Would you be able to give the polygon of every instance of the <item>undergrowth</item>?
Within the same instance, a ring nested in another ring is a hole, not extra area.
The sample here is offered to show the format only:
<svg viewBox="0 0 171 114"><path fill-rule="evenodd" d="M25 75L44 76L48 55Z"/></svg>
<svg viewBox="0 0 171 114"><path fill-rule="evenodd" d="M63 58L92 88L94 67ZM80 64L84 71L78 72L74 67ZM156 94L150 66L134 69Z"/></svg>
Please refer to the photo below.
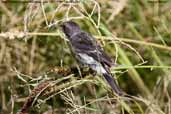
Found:
<svg viewBox="0 0 171 114"><path fill-rule="evenodd" d="M53 1L49 0L31 1L0 1L0 89L0 114L62 114L139 114L171 114L171 78L170 74L171 64L171 14L171 1L166 1L132 0L112 0L106 1L101 0L69 1ZM86 68L78 68L78 65L69 49L68 42L61 30L60 24L68 20L72 20L80 25L83 30L92 34L104 48L116 64L115 66L111 68L111 73L114 75L122 89L127 93L126 97L116 95L101 76L93 76L97 74ZM79 75L81 71L82 76Z"/></svg>

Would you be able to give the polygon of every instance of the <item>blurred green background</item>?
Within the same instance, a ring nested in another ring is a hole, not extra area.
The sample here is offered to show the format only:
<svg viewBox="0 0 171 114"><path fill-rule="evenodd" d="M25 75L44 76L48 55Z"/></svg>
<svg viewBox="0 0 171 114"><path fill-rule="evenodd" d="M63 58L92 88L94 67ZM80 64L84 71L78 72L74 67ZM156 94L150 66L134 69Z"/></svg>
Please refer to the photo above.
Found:
<svg viewBox="0 0 171 114"><path fill-rule="evenodd" d="M38 95L33 106L29 107L28 112L31 114L62 114L66 113L79 114L85 113L86 114L171 114L171 77L170 73L171 63L171 0L126 0L87 0L63 2L58 2L47 0L34 2L24 1L16 1L0 1L0 114L13 114L20 110L33 88L45 80L50 79L50 83L54 84L57 89L52 89L52 96L40 97ZM116 75L119 84L124 91L131 96L135 96L127 103L128 98L124 98L114 95L109 87L102 77L94 76L91 73L86 76L81 78L77 72L75 76L71 76L72 72L65 76L50 71L56 67L65 68L69 68L77 65L63 34L59 26L63 21L72 20L79 24L82 29L92 34L101 44L105 50L116 63L116 67L111 68L111 72ZM59 85L63 85L61 89L58 88ZM62 79L66 77L67 81ZM67 85L70 81L71 84Z"/></svg>

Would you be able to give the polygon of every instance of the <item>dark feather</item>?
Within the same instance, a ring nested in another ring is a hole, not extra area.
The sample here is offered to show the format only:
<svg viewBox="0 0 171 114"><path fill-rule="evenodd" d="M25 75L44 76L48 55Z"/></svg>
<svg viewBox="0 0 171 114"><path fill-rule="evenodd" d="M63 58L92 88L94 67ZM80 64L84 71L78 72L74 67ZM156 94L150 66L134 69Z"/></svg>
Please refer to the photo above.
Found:
<svg viewBox="0 0 171 114"><path fill-rule="evenodd" d="M107 55L104 51L91 35L85 32L82 32L78 33L71 37L75 37L70 39L74 39L72 40L71 41L72 45L74 48L76 52L81 53L83 52L92 57L97 61L99 61L103 66L104 64L107 65L109 67L111 67L113 64L113 62L109 56L107 56Z"/></svg>
<svg viewBox="0 0 171 114"><path fill-rule="evenodd" d="M124 95L124 93L117 84L116 82L110 74L106 73L107 74L103 74L104 77L109 84L115 92L119 95Z"/></svg>
<svg viewBox="0 0 171 114"><path fill-rule="evenodd" d="M98 72L102 73L104 77L115 92L120 95L123 94L122 90L120 89L116 82L113 78L110 73L110 68L113 64L113 62L109 56L108 56L97 42L94 37L87 33L81 30L79 26L75 23L71 21L67 22L65 22L62 26L63 31L67 37L70 41L70 42L72 49L72 50L76 57L79 62L84 65L85 64L87 65L94 70L96 70L96 72ZM101 71L103 72L100 72Z"/></svg>

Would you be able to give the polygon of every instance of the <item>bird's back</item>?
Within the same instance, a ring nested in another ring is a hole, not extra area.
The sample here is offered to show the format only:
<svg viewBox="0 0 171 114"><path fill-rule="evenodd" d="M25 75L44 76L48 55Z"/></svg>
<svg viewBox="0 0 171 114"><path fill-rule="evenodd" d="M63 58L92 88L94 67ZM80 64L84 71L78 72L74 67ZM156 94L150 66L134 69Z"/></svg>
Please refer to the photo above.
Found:
<svg viewBox="0 0 171 114"><path fill-rule="evenodd" d="M103 65L108 65L106 66L111 67L113 65L113 61L111 59L104 51L99 44L95 39L94 37L87 33L83 31L82 31L78 33L71 37L75 37L70 39L73 39L71 40L71 44L76 52L79 53L85 53L89 56L93 58L97 61L98 61Z"/></svg>

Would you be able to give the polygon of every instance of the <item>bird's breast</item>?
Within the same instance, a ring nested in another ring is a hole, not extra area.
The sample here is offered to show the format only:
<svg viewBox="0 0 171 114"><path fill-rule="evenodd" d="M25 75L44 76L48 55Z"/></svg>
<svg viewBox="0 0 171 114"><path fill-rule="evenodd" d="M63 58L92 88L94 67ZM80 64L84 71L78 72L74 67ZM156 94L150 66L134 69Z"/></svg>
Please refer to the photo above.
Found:
<svg viewBox="0 0 171 114"><path fill-rule="evenodd" d="M83 53L79 53L78 56L80 58L78 58L81 63L87 65L99 74L107 73L106 72L106 71L103 66L102 66L100 62L97 61L92 57L88 55Z"/></svg>

